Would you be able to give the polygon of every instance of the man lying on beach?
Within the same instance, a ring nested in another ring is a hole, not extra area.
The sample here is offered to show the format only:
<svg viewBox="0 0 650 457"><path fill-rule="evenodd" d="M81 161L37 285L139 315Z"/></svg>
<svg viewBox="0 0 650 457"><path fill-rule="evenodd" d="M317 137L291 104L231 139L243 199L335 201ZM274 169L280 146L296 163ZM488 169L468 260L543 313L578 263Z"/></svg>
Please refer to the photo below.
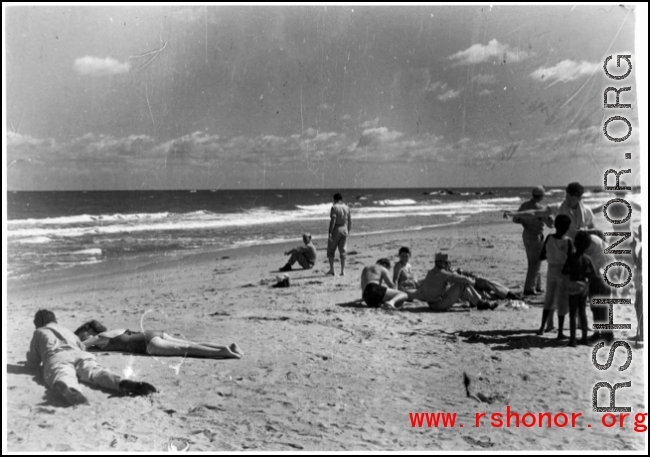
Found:
<svg viewBox="0 0 650 457"><path fill-rule="evenodd" d="M446 269L459 275L467 277L475 281L474 288L482 295L484 299L508 299L521 300L521 296L517 295L505 286L495 281L486 278L475 273L458 268L455 270L451 270L449 262Z"/></svg>
<svg viewBox="0 0 650 457"><path fill-rule="evenodd" d="M474 287L475 283L473 279L467 277L452 273L447 270L448 264L448 255L441 253L435 253L435 267L427 273L425 279L420 284L418 288L407 291L409 299L415 299L427 302L431 310L436 311L446 311L458 302L466 300L470 302L470 306L475 307L479 310L495 309L498 305L497 303L491 303L481 298L481 296Z"/></svg>
<svg viewBox="0 0 650 457"><path fill-rule="evenodd" d="M136 382L129 380L124 380L118 375L99 366L94 356L86 351L78 337L68 329L58 324L55 315L52 311L44 309L37 311L34 320L35 329L27 357L27 365L31 367L39 367L43 365L43 376L47 385L57 391L71 405L87 404L88 400L79 390L79 380L126 395L134 396L151 394L156 392L155 387L145 382Z"/></svg>
<svg viewBox="0 0 650 457"><path fill-rule="evenodd" d="M286 265L279 269L280 272L292 271L292 265L298 262L303 269L311 269L315 264L317 256L317 252L315 247L311 240L311 234L305 232L302 237L305 246L300 246L285 252L284 255L291 255Z"/></svg>
<svg viewBox="0 0 650 457"><path fill-rule="evenodd" d="M175 356L201 358L240 358L243 354L235 342L228 347L211 343L197 343L173 337L163 332L150 330L142 332L133 332L129 330L121 329L108 331L106 327L97 321L93 320L84 324L75 331L85 348L95 348L105 351L111 351L142 354L147 354L155 356Z"/></svg>
<svg viewBox="0 0 650 457"><path fill-rule="evenodd" d="M377 261L375 265L366 266L363 270L361 276L362 300L370 307L380 307L388 309L395 309L401 306L408 299L408 295L404 292L395 289L395 285L391 279L388 269L390 268L390 260L383 258ZM389 287L381 286L384 281Z"/></svg>

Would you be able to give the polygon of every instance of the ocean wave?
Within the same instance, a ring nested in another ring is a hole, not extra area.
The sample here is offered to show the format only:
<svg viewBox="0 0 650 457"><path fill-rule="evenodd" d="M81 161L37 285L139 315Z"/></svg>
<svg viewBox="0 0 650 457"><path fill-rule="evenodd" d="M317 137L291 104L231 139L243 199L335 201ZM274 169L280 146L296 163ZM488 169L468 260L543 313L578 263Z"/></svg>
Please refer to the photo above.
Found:
<svg viewBox="0 0 650 457"><path fill-rule="evenodd" d="M418 203L415 200L411 199L396 199L394 200L382 200L374 201L373 204L378 205L384 206L389 205L401 206L408 205L414 205Z"/></svg>
<svg viewBox="0 0 650 457"><path fill-rule="evenodd" d="M41 240L59 238L68 238L105 235L127 235L150 231L205 230L234 227L257 226L267 224L294 223L329 220L330 203L325 204L298 206L299 210L274 210L264 207L238 213L220 214L204 211L198 211L182 215L174 213L158 213L153 217L130 217L124 220L117 218L103 218L101 223L82 226L69 226L65 224L55 226L51 224L39 225L28 224L22 227L16 224L9 228L7 235L9 240L26 239ZM352 214L354 219L393 218L415 216L451 216L470 215L485 212L501 210L503 206L522 201L517 196L507 198L477 199L463 201L443 202L436 200L418 203L413 200L403 199L412 203L404 205L392 204L354 208Z"/></svg>
<svg viewBox="0 0 650 457"><path fill-rule="evenodd" d="M85 249L76 251L69 253L72 255L94 255L92 256L100 255L102 254L102 250L98 248L88 248L90 249Z"/></svg>
<svg viewBox="0 0 650 457"><path fill-rule="evenodd" d="M7 226L42 225L69 225L90 224L98 222L131 221L148 220L163 219L169 217L170 213L165 212L161 213L122 214L102 215L82 215L36 219L26 219L12 220L7 222Z"/></svg>
<svg viewBox="0 0 650 457"><path fill-rule="evenodd" d="M17 243L24 244L41 244L48 243L52 241L51 239L45 236L33 236L35 237L30 237L16 240Z"/></svg>

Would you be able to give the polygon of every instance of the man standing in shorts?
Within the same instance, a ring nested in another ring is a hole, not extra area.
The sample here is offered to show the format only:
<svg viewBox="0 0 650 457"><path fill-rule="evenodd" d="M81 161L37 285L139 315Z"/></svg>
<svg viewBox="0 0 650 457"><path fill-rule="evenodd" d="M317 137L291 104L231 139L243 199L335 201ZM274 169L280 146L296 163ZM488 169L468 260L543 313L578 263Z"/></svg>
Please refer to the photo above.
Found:
<svg viewBox="0 0 650 457"><path fill-rule="evenodd" d="M390 260L383 258L377 261L375 265L368 266L363 269L361 276L361 285L363 301L370 307L377 307L381 306L385 308L392 309L402 305L409 297L406 293L395 289L395 285L391 279L388 269L390 268ZM390 288L381 285L384 281Z"/></svg>
<svg viewBox="0 0 650 457"><path fill-rule="evenodd" d="M349 207L343 203L343 197L339 192L333 195L334 203L331 209L328 240L327 253L330 269L326 275L335 275L334 268L334 258L337 248L340 256L341 268L341 276L345 276L345 264L347 239L351 231L352 221Z"/></svg>

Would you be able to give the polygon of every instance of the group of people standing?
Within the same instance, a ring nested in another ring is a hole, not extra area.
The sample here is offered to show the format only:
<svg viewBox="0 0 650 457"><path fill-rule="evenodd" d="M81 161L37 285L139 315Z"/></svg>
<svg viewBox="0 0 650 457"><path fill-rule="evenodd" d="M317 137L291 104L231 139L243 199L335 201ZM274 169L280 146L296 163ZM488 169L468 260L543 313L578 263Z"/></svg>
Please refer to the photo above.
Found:
<svg viewBox="0 0 650 457"><path fill-rule="evenodd" d="M581 343L588 344L587 334L588 328L585 309L589 297L609 297L615 293L604 281L604 271L612 259L603 253L607 248L603 233L595 229L593 211L583 203L584 186L577 182L572 182L566 188L564 202L542 206L545 191L543 187L535 187L532 191L532 198L522 204L517 212L506 211L503 217L512 217L514 222L524 226L523 240L528 262L528 267L523 294L527 296L542 294L540 269L542 261L548 261L547 283L542 323L538 334L553 330L552 313L558 311L558 339L564 339L563 327L565 314L570 314L570 346L577 345L576 335L577 317L583 332ZM642 305L640 277L640 227L633 240L633 261L638 277L635 305L639 327L642 326ZM595 306L591 305L594 322L605 323L609 320L607 306ZM615 339L611 330L602 330L592 335L592 340L611 342ZM544 238L544 226L555 228L555 233ZM617 226L614 231L631 230L629 223L625 227Z"/></svg>

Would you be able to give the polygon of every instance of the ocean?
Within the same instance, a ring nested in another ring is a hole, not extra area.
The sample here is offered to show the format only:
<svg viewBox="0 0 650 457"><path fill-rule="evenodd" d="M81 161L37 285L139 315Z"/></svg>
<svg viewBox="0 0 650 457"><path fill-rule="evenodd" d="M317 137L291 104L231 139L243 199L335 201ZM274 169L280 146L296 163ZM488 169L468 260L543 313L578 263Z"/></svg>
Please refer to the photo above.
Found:
<svg viewBox="0 0 650 457"><path fill-rule="evenodd" d="M521 203L530 197L530 187L523 188L395 189L362 189L238 190L14 192L7 193L7 233L8 277L18 277L35 273L109 261L130 256L176 255L198 250L211 251L254 245L293 241L299 244L302 232L311 232L318 247L324 248L333 193L339 190L352 210L353 235L418 230L431 227L451 226L473 218L477 220L480 214L518 208ZM586 192L583 201L590 206L606 203L614 194L594 190ZM564 198L564 189L548 189L545 204L560 201Z"/></svg>

